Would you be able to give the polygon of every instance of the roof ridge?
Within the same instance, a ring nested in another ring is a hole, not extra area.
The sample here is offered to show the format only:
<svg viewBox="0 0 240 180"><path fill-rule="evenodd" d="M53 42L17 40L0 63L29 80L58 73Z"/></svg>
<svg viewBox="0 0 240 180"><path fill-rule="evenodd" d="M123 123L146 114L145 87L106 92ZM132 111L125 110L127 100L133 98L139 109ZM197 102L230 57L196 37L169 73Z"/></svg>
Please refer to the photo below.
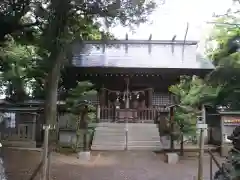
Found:
<svg viewBox="0 0 240 180"><path fill-rule="evenodd" d="M173 44L171 45L178 44L193 45L197 45L199 41L189 40L173 40L175 41L169 40L86 40L82 42L86 44Z"/></svg>

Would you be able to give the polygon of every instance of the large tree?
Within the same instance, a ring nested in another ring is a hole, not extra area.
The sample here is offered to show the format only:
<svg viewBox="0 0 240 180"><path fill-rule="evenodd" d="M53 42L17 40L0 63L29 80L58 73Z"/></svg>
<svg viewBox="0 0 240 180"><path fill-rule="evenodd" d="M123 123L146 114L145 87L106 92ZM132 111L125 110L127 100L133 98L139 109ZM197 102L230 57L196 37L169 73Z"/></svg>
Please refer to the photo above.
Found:
<svg viewBox="0 0 240 180"><path fill-rule="evenodd" d="M145 2L145 0L141 0L136 3L131 3L134 1L119 1L115 2L105 1L85 1L77 0L73 1L67 0L65 1L51 0L47 8L45 9L48 20L43 27L42 39L42 48L45 48L49 52L47 58L49 67L46 79L46 105L45 109L46 121L49 124L54 124L56 117L56 110L57 92L60 75L60 71L64 64L67 52L71 49L71 42L77 39L82 39L84 38L79 36L82 29L78 26L80 25L84 26L89 24L94 25L95 20L100 17L104 17L108 23L108 25L119 23L130 26L134 24L138 24L147 20L148 15L156 5L151 1ZM85 36L89 36L89 31L85 31Z"/></svg>
<svg viewBox="0 0 240 180"><path fill-rule="evenodd" d="M25 37L31 37L30 40L37 40L32 42L40 49L38 53L42 58L42 66L44 66L44 84L46 103L45 112L47 124L54 124L56 117L56 110L57 92L60 75L60 71L68 57L67 54L71 48L71 44L74 40L95 39L94 34L99 33L100 24L96 23L99 18L104 18L107 25L109 26L119 24L119 23L126 26L133 26L146 21L149 14L155 8L155 2L142 0L136 2L131 0L111 2L102 0L100 1L66 0L65 1L51 0L39 1L21 0L15 1L5 1L1 2L0 16L3 24L0 26L5 28L1 30L0 34L1 38L0 41L5 41L4 37L7 35L11 35L17 40L27 39Z"/></svg>

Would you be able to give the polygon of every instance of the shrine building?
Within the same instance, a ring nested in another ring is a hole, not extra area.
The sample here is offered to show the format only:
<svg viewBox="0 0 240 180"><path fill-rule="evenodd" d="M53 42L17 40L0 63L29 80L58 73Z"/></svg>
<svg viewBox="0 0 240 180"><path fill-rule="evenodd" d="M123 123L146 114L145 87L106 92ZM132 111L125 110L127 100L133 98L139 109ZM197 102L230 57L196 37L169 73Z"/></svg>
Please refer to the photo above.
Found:
<svg viewBox="0 0 240 180"><path fill-rule="evenodd" d="M166 116L168 112L168 106L174 104L174 96L168 91L169 86L178 82L181 75L196 75L202 77L215 68L210 60L203 58L197 51L198 41L144 40L101 40L99 41L86 41L82 43L76 42L73 49L73 54L72 65L68 67L63 76L70 83L64 86L70 86L67 88L73 88L71 81L72 77L81 81L88 80L95 84L98 94L96 97L88 97L94 104L98 106L98 117L100 122L119 122L127 120L133 122L152 122L159 111L162 116Z"/></svg>

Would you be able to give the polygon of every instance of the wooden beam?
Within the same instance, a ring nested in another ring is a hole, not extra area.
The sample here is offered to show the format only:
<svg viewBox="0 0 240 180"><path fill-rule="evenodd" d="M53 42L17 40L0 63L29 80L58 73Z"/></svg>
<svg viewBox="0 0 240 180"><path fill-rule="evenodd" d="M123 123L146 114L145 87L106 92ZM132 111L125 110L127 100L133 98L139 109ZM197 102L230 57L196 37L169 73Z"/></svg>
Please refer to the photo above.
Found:
<svg viewBox="0 0 240 180"><path fill-rule="evenodd" d="M105 53L105 49L106 45L105 41L106 41L104 33L105 32L101 32L101 39L102 49L102 53Z"/></svg>
<svg viewBox="0 0 240 180"><path fill-rule="evenodd" d="M189 23L187 23L187 25L185 33L183 46L182 51L182 62L184 59L184 54L186 41L187 36L189 27Z"/></svg>
<svg viewBox="0 0 240 180"><path fill-rule="evenodd" d="M150 42L148 45L148 53L151 54L152 48L152 44ZM148 40L151 41L152 39L152 35L151 33Z"/></svg>
<svg viewBox="0 0 240 180"><path fill-rule="evenodd" d="M172 42L175 42L176 38L176 35L174 35L172 39ZM172 44L172 55L174 52L174 44Z"/></svg>
<svg viewBox="0 0 240 180"><path fill-rule="evenodd" d="M125 52L127 55L128 51L128 44L125 44ZM127 42L128 38L128 34L126 33L125 41L126 40Z"/></svg>

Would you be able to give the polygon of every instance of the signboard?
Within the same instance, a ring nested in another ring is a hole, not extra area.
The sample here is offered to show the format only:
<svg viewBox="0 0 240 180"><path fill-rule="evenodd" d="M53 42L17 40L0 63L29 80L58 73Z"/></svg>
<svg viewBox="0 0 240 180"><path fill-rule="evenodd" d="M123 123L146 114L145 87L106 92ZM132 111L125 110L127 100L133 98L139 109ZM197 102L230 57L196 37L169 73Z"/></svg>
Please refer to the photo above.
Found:
<svg viewBox="0 0 240 180"><path fill-rule="evenodd" d="M233 126L237 125L240 125L240 117L224 117L223 121L224 125L235 125Z"/></svg>
<svg viewBox="0 0 240 180"><path fill-rule="evenodd" d="M224 121L224 125L240 125L240 119L224 119L223 123Z"/></svg>
<svg viewBox="0 0 240 180"><path fill-rule="evenodd" d="M208 125L203 123L198 123L197 125L197 129L207 129L208 127Z"/></svg>

